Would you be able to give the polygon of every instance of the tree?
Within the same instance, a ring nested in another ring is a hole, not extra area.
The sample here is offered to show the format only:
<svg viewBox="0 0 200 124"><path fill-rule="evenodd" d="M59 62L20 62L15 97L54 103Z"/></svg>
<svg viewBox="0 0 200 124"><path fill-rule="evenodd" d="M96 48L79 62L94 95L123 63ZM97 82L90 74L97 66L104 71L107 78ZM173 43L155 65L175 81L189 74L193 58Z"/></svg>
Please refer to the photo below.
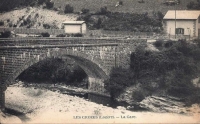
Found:
<svg viewBox="0 0 200 124"><path fill-rule="evenodd" d="M120 0L119 3L119 5L123 5L123 1Z"/></svg>
<svg viewBox="0 0 200 124"><path fill-rule="evenodd" d="M122 67L116 67L118 68L114 68L111 70L110 77L110 78L104 82L105 84L105 88L109 91L112 98L117 98L124 89L129 86L134 84L133 75L132 71L127 69L123 69Z"/></svg>
<svg viewBox="0 0 200 124"><path fill-rule="evenodd" d="M106 6L100 8L100 12L97 14L106 15L108 12L109 14L109 12Z"/></svg>
<svg viewBox="0 0 200 124"><path fill-rule="evenodd" d="M47 32L43 33L40 34L44 37L50 37L50 34Z"/></svg>
<svg viewBox="0 0 200 124"><path fill-rule="evenodd" d="M50 29L52 27L48 24L43 24L43 27L46 29Z"/></svg>
<svg viewBox="0 0 200 124"><path fill-rule="evenodd" d="M100 29L101 27L102 22L101 18L98 18L97 24L96 24L95 28Z"/></svg>
<svg viewBox="0 0 200 124"><path fill-rule="evenodd" d="M164 16L162 12L158 11L157 14L158 20L162 20Z"/></svg>
<svg viewBox="0 0 200 124"><path fill-rule="evenodd" d="M187 4L187 8L193 10L199 10L200 8L200 4L198 0L196 4L194 1L192 1Z"/></svg>
<svg viewBox="0 0 200 124"><path fill-rule="evenodd" d="M73 7L68 4L65 6L64 14L65 13L73 13L74 9Z"/></svg>
<svg viewBox="0 0 200 124"><path fill-rule="evenodd" d="M0 26L3 26L4 24L4 22L2 21L0 21Z"/></svg>
<svg viewBox="0 0 200 124"><path fill-rule="evenodd" d="M38 4L41 5L47 1L45 0L38 0Z"/></svg>
<svg viewBox="0 0 200 124"><path fill-rule="evenodd" d="M46 5L47 9L49 9L53 8L54 4L54 3L49 0L47 2L46 0Z"/></svg>
<svg viewBox="0 0 200 124"><path fill-rule="evenodd" d="M76 33L71 35L74 37L83 37L83 34L79 33Z"/></svg>
<svg viewBox="0 0 200 124"><path fill-rule="evenodd" d="M89 9L82 8L84 9L81 10L82 14L84 14L89 13Z"/></svg>
<svg viewBox="0 0 200 124"><path fill-rule="evenodd" d="M11 32L9 31L4 31L6 32L1 32L0 34L0 38L9 38L11 36Z"/></svg>

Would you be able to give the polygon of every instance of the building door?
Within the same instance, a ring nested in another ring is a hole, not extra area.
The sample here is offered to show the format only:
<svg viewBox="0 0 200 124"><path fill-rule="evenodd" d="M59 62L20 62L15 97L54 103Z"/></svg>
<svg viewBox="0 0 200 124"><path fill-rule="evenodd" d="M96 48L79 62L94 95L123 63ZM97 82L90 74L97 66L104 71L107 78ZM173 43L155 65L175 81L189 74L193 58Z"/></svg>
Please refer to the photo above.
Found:
<svg viewBox="0 0 200 124"><path fill-rule="evenodd" d="M184 28L176 28L176 32L174 33L176 33L176 37L179 39L183 39L184 37Z"/></svg>
<svg viewBox="0 0 200 124"><path fill-rule="evenodd" d="M200 29L198 29L198 39L200 39Z"/></svg>

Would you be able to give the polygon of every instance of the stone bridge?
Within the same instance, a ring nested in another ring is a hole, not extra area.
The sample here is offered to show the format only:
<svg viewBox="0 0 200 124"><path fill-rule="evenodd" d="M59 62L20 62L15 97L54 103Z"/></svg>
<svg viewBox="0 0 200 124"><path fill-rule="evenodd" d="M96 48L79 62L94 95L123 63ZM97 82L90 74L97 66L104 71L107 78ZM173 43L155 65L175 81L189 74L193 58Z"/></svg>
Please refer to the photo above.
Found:
<svg viewBox="0 0 200 124"><path fill-rule="evenodd" d="M110 72L113 67L121 66L124 68L130 67L129 66L130 53L134 50L136 46L142 43L146 43L146 40L141 40L113 39L82 38L13 38L9 39L0 39L0 108L3 110L5 106L5 91L9 85L15 83L15 80L21 73L32 65L44 59L49 58L55 57L64 59L69 58L74 60L86 73L88 75L89 83L88 87L91 92L96 93L103 95L107 95L109 93L104 89L104 85L103 81L109 77Z"/></svg>

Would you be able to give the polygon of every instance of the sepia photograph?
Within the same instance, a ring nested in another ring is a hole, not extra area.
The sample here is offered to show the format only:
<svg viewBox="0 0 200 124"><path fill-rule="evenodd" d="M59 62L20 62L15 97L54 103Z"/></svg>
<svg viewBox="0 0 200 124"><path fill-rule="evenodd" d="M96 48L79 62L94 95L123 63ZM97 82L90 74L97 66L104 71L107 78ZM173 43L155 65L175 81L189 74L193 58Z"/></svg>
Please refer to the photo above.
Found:
<svg viewBox="0 0 200 124"><path fill-rule="evenodd" d="M95 124L111 124L115 123L120 124L145 124L156 123L175 124L186 123L195 124L200 123L200 0L0 0L0 124L12 124L16 123L35 124Z"/></svg>

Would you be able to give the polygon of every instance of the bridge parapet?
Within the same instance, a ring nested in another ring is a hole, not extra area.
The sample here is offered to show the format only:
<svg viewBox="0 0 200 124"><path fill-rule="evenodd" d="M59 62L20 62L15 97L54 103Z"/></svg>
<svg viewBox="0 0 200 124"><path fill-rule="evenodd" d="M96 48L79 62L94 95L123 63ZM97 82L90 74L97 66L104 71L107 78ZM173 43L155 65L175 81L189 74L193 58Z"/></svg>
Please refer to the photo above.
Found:
<svg viewBox="0 0 200 124"><path fill-rule="evenodd" d="M139 39L124 39L106 38L8 38L4 39L0 39L0 46L21 46L38 45L58 45L75 44L98 44L113 43L126 44L142 42L146 41L147 40Z"/></svg>

